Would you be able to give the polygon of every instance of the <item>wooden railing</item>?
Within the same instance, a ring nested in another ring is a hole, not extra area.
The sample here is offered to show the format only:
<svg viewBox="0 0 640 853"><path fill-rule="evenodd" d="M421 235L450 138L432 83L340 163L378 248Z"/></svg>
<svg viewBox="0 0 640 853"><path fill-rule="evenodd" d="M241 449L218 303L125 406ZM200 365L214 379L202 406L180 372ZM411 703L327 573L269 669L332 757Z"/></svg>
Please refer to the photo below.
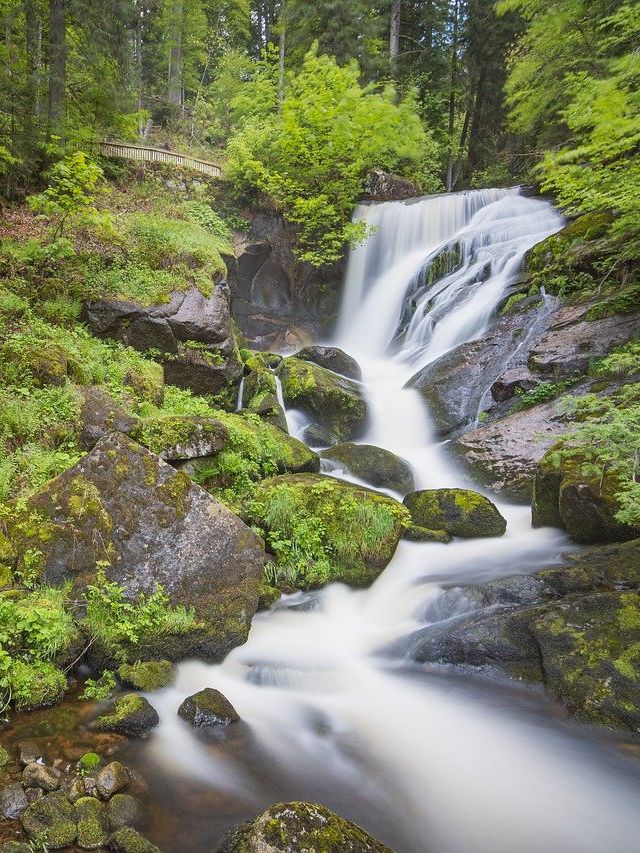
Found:
<svg viewBox="0 0 640 853"><path fill-rule="evenodd" d="M150 162L160 162L188 168L216 177L221 176L221 168L217 164L189 156L166 150L147 147L146 146L114 142L104 142L97 145L101 154L108 157L113 157Z"/></svg>

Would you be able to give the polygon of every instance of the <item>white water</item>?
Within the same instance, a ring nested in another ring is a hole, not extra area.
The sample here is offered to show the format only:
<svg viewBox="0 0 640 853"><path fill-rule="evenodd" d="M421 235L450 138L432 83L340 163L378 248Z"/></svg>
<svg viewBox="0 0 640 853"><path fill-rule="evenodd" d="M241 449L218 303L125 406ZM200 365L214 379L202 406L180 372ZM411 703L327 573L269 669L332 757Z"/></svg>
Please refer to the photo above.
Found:
<svg viewBox="0 0 640 853"><path fill-rule="evenodd" d="M317 799L366 826L402 853L631 853L640 847L639 777L604 743L573 724L554 722L541 695L524 688L477 682L462 674L438 674L381 656L381 650L426 624L427 607L441 595L443 578L459 584L533 570L554 561L569 545L558 531L531 530L529 508L500 505L509 525L505 538L457 541L450 545L401 543L391 564L369 590L355 592L337 584L314 596L292 596L272 612L256 616L248 641L217 667L194 662L182 666L176 686L152 697L162 720L147 749L164 766L213 788L237 801L244 817L279 799ZM412 372L457 344L483 334L492 311L512 281L525 250L562 223L547 203L521 198L517 191L496 190L369 207L361 211L378 229L365 246L352 253L337 343L359 360L371 408L370 429L364 440L390 449L412 462L418 487L464 485L462 475L451 466L432 437L429 418L416 391L402 389ZM205 748L175 715L182 698L206 686L217 687L232 701L251 732L250 746ZM461 269L439 281L417 304L404 341L389 354L406 293L424 261L454 237L464 249ZM190 842L182 836L175 850L210 850L211 839ZM288 424L297 431L303 426L288 412Z"/></svg>

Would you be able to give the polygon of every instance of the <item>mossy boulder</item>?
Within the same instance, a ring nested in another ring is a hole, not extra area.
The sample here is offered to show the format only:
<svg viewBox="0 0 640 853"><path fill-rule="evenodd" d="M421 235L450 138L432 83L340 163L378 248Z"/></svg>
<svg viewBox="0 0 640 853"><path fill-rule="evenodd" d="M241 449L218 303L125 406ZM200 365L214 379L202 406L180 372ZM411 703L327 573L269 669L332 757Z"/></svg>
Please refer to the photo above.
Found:
<svg viewBox="0 0 640 853"><path fill-rule="evenodd" d="M564 528L572 539L581 544L593 544L628 540L636 537L640 531L617 520L616 516L621 508L617 498L619 483L614 472L604 471L601 476L586 472L578 449L575 454L561 455L553 447L542 459L538 465L534 483L532 518L534 527L549 526Z"/></svg>
<svg viewBox="0 0 640 853"><path fill-rule="evenodd" d="M452 539L452 535L442 530L432 530L416 525L410 525L404 532L404 538L410 541L421 542L435 542L443 544L449 543Z"/></svg>
<svg viewBox="0 0 640 853"><path fill-rule="evenodd" d="M362 377L362 373L357 361L342 350L336 347L322 346L309 346L302 349L295 354L295 358L300 360L313 362L319 366L348 378L361 381Z"/></svg>
<svg viewBox="0 0 640 853"><path fill-rule="evenodd" d="M81 426L79 439L82 447L90 451L102 437L114 431L135 436L140 429L140 421L126 412L122 406L115 402L105 390L97 386L89 386L80 389L82 400L80 415Z"/></svg>
<svg viewBox="0 0 640 853"><path fill-rule="evenodd" d="M105 805L93 797L84 797L77 800L75 804L77 819L77 845L83 849L92 850L102 848L107 844L110 833L108 815Z"/></svg>
<svg viewBox="0 0 640 853"><path fill-rule="evenodd" d="M171 686L174 682L176 675L176 668L172 662L165 660L140 662L133 664L125 664L118 668L117 674L121 682L129 687L146 692L151 692Z"/></svg>
<svg viewBox="0 0 640 853"><path fill-rule="evenodd" d="M455 536L468 537L485 537L502 536L506 531L507 523L496 507L489 499L478 493L470 490L449 488L443 489L417 491L406 496L403 503L409 510L414 524L430 530L442 530Z"/></svg>
<svg viewBox="0 0 640 853"><path fill-rule="evenodd" d="M277 393L277 381L271 365L272 364L271 353L252 353L245 360L245 378L239 408L250 413L256 414L269 423L270 423L287 433L287 423L285 414L278 400Z"/></svg>
<svg viewBox="0 0 640 853"><path fill-rule="evenodd" d="M291 357L284 359L280 372L284 400L288 407L301 410L313 418L326 434L328 444L333 444L351 440L361 435L365 428L367 417L367 404L361 386L353 380L342 377L313 363Z"/></svg>
<svg viewBox="0 0 640 853"><path fill-rule="evenodd" d="M294 853L298 851L313 851L319 853L391 853L391 850L357 825L337 815L324 806L305 802L276 803L252 821L243 824L230 831L217 849L217 853L260 853L265 850L274 853Z"/></svg>
<svg viewBox="0 0 640 853"><path fill-rule="evenodd" d="M206 688L188 697L183 701L178 710L178 715L196 729L206 728L216 726L225 726L240 720L238 713L226 697L216 689L210 688Z"/></svg>
<svg viewBox="0 0 640 853"><path fill-rule="evenodd" d="M166 658L177 660L193 656L220 659L234 646L244 641L257 603L265 556L261 539L235 515L187 477L122 434L114 433L100 440L92 452L72 468L46 484L30 501L30 509L38 513L43 522L21 541L21 547L40 550L42 579L48 584L59 585L70 579L80 592L95 579L96 562L108 563L105 575L122 586L128 598L153 592L159 583L164 587L171 604L194 607L198 625L174 634L142 637L136 646L125 650L130 660ZM89 653L96 666L113 665L102 643L94 644Z"/></svg>
<svg viewBox="0 0 640 853"><path fill-rule="evenodd" d="M173 462L209 456L221 450L227 444L229 436L228 431L222 423L214 418L203 418L187 416L167 416L144 419L141 431L140 442L163 460Z"/></svg>
<svg viewBox="0 0 640 853"><path fill-rule="evenodd" d="M21 816L21 822L26 833L31 840L46 844L49 849L60 849L73 844L77 835L77 822L76 809L63 792L57 791L48 794L28 806Z"/></svg>
<svg viewBox="0 0 640 853"><path fill-rule="evenodd" d="M140 827L144 822L144 813L140 803L137 799L129 794L116 793L109 800L107 805L109 825L112 833L124 827Z"/></svg>
<svg viewBox="0 0 640 853"><path fill-rule="evenodd" d="M331 470L337 469L344 470L364 481L373 487L390 489L405 494L414 488L414 481L412 468L407 462L389 451L372 445L358 444L347 442L335 446L325 451L321 455L322 459L328 460Z"/></svg>
<svg viewBox="0 0 640 853"><path fill-rule="evenodd" d="M136 830L130 827L123 827L115 832L109 839L109 848L117 853L162 853L162 851L145 838Z"/></svg>
<svg viewBox="0 0 640 853"><path fill-rule="evenodd" d="M399 502L385 495L329 477L307 474L271 478L258 484L249 511L253 522L265 530L267 542L274 545L276 572L284 584L306 589L315 588L332 581L341 581L356 587L368 586L388 564L404 531L410 524L409 514ZM281 548L282 541L290 545Z"/></svg>
<svg viewBox="0 0 640 853"><path fill-rule="evenodd" d="M159 717L155 710L145 698L137 694L127 694L116 699L105 712L90 723L90 728L95 731L104 732L110 732L122 734L128 737L143 737L159 723Z"/></svg>

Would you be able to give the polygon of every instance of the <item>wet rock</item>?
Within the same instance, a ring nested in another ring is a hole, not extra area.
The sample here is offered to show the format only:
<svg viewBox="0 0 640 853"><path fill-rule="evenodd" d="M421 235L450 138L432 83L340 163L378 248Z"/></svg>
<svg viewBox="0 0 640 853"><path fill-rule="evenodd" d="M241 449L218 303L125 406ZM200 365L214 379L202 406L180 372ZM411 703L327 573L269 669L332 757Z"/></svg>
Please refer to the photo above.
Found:
<svg viewBox="0 0 640 853"><path fill-rule="evenodd" d="M59 791L48 794L41 799L28 806L21 816L22 825L29 838L40 843L45 843L49 849L58 849L71 845L75 841L77 833L76 811L74 805L70 803L65 794Z"/></svg>
<svg viewBox="0 0 640 853"><path fill-rule="evenodd" d="M455 536L469 537L494 536L502 536L506 531L507 524L493 503L479 493L462 489L439 489L414 492L406 496L403 503L409 509L414 524L432 530L443 530Z"/></svg>
<svg viewBox="0 0 640 853"><path fill-rule="evenodd" d="M143 737L159 723L159 717L155 710L145 698L137 694L127 694L114 701L106 712L90 723L90 728L95 731L119 733L131 737Z"/></svg>
<svg viewBox="0 0 640 853"><path fill-rule="evenodd" d="M238 721L240 717L235 709L222 693L212 688L206 688L186 698L178 709L178 715L197 729L214 726L225 726Z"/></svg>
<svg viewBox="0 0 640 853"><path fill-rule="evenodd" d="M416 525L412 525L405 530L403 538L410 541L421 542L435 542L444 544L449 543L452 539L452 535L442 530L432 530Z"/></svg>
<svg viewBox="0 0 640 853"><path fill-rule="evenodd" d="M25 793L21 785L17 783L12 783L0 789L0 816L7 819L17 819L27 807L29 803Z"/></svg>
<svg viewBox="0 0 640 853"><path fill-rule="evenodd" d="M5 748L0 745L0 771L2 771L5 767L11 763L13 759L11 755Z"/></svg>
<svg viewBox="0 0 640 853"><path fill-rule="evenodd" d="M405 200L417 197L421 195L419 187L407 179L381 170L373 170L368 174L365 184L363 198L370 201L380 202Z"/></svg>
<svg viewBox="0 0 640 853"><path fill-rule="evenodd" d="M291 357L284 359L281 369L282 391L287 407L301 410L313 418L329 434L332 444L357 438L364 430L367 417L367 404L360 385L353 380L342 377L313 363Z"/></svg>
<svg viewBox="0 0 640 853"><path fill-rule="evenodd" d="M234 404L243 369L236 348L229 346L223 350L219 348L202 349L178 343L177 354L164 362L164 377L167 384L188 390L195 394L204 396L219 395L226 391L227 396L223 401L225 407L231 408Z"/></svg>
<svg viewBox="0 0 640 853"><path fill-rule="evenodd" d="M514 399L518 393L529 391L536 387L540 384L540 379L525 367L505 370L495 381L491 386L490 391L493 400L499 403Z"/></svg>
<svg viewBox="0 0 640 853"><path fill-rule="evenodd" d="M24 842L16 841L9 841L4 843L0 849L1 853L33 853L33 850L32 846Z"/></svg>
<svg viewBox="0 0 640 853"><path fill-rule="evenodd" d="M387 450L369 445L345 443L335 446L321 453L322 458L337 466L339 470L345 470L374 487L387 488L403 493L411 491L414 486L413 472L411 466L404 460Z"/></svg>
<svg viewBox="0 0 640 853"><path fill-rule="evenodd" d="M75 778L66 790L66 794L71 802L74 803L78 800L86 796L87 792L85 786L85 779L81 778Z"/></svg>
<svg viewBox="0 0 640 853"><path fill-rule="evenodd" d="M96 386L91 386L80 389L83 400L80 413L81 427L79 440L82 447L90 451L99 440L108 434L115 431L130 435L134 435L139 428L140 423L138 419L131 416L102 389Z"/></svg>
<svg viewBox="0 0 640 853"><path fill-rule="evenodd" d="M144 814L141 806L138 800L129 794L116 793L110 799L107 805L109 825L113 833L124 827L140 827L144 822Z"/></svg>
<svg viewBox="0 0 640 853"><path fill-rule="evenodd" d="M278 400L276 377L271 366L278 366L282 357L275 364L272 353L253 353L245 359L245 375L242 396L238 401L238 408L252 414L256 414L287 434L288 428L285 413Z"/></svg>
<svg viewBox="0 0 640 853"><path fill-rule="evenodd" d="M176 668L171 662L164 660L139 662L132 665L126 664L120 667L117 672L119 679L127 686L141 691L150 692L162 689L172 685L176 676Z"/></svg>
<svg viewBox="0 0 640 853"><path fill-rule="evenodd" d="M96 786L99 794L102 799L107 800L116 793L120 792L129 785L129 775L126 768L119 761L113 761L101 769L96 775Z"/></svg>
<svg viewBox="0 0 640 853"><path fill-rule="evenodd" d="M117 853L162 853L162 851L146 839L138 832L134 829L130 827L123 827L115 832L109 839L109 848Z"/></svg>
<svg viewBox="0 0 640 853"><path fill-rule="evenodd" d="M31 786L38 787L46 791L52 791L57 790L60 786L60 774L58 774L51 768L39 763L31 763L24 768L22 779L25 786Z"/></svg>
<svg viewBox="0 0 640 853"><path fill-rule="evenodd" d="M92 850L104 847L107 843L109 838L109 824L107 810L105 805L93 797L86 797L78 800L75 805L77 817L77 845L84 849Z"/></svg>
<svg viewBox="0 0 640 853"><path fill-rule="evenodd" d="M45 756L44 756L42 748L34 741L24 741L19 743L18 747L19 753L19 760L23 766L34 763L43 761Z"/></svg>
<svg viewBox="0 0 640 853"><path fill-rule="evenodd" d="M198 458L215 454L225 446L229 438L228 430L221 422L213 418L202 418L187 416L164 416L155 418L149 418L144 420L140 442L163 460L172 462Z"/></svg>
<svg viewBox="0 0 640 853"><path fill-rule="evenodd" d="M45 538L37 530L24 547L37 547L42 553L43 581L56 585L71 579L80 590L94 579L96 563L108 558L107 578L121 585L130 599L153 590L162 583L172 604L193 606L202 625L172 636L142 636L131 652L133 659L167 657L176 660L191 656L218 659L245 638L256 607L264 557L261 539L236 516L188 478L122 434L105 436L79 464L52 480L30 499L30 508L45 516ZM111 663L107 649L96 643L89 652L102 668Z"/></svg>
<svg viewBox="0 0 640 853"><path fill-rule="evenodd" d="M310 346L299 350L294 357L300 360L313 362L319 366L339 374L345 377L360 381L362 378L362 373L357 361L342 350L336 347L318 346Z"/></svg>
<svg viewBox="0 0 640 853"><path fill-rule="evenodd" d="M321 851L338 851L346 853L391 853L390 849L377 840L360 827L337 815L322 805L302 802L291 802L274 804L254 820L243 824L230 831L218 848L217 853L260 853L265 850L274 853L291 853L298 850Z"/></svg>

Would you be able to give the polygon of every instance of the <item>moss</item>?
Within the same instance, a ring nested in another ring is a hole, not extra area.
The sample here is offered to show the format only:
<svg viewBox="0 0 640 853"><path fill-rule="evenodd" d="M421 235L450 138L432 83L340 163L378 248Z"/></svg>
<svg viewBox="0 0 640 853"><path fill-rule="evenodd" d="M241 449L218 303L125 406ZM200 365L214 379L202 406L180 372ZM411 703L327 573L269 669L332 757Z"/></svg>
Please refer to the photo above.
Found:
<svg viewBox="0 0 640 853"><path fill-rule="evenodd" d="M453 535L466 537L489 536L503 536L506 530L506 522L497 509L486 497L474 491L459 489L439 489L414 492L405 498L404 503L409 510L414 524L432 530L442 530Z"/></svg>
<svg viewBox="0 0 640 853"><path fill-rule="evenodd" d="M128 794L117 793L110 798L108 805L108 812L110 828L114 832L126 826L136 826L142 822L143 815L138 801L132 796Z"/></svg>
<svg viewBox="0 0 640 853"><path fill-rule="evenodd" d="M12 762L12 758L10 754L4 747L0 745L0 772L8 765Z"/></svg>
<svg viewBox="0 0 640 853"><path fill-rule="evenodd" d="M258 591L259 599L259 609L270 609L275 602L278 601L281 595L281 591L275 586L271 585L264 577L261 581Z"/></svg>
<svg viewBox="0 0 640 853"><path fill-rule="evenodd" d="M11 684L11 699L16 709L30 709L52 705L60 700L67 688L67 680L63 672L51 662L36 660L29 662L17 658L12 661L10 676Z"/></svg>
<svg viewBox="0 0 640 853"><path fill-rule="evenodd" d="M75 805L77 817L77 843L81 848L91 850L101 848L107 844L109 836L109 824L106 806L94 797L83 797L76 801Z"/></svg>
<svg viewBox="0 0 640 853"><path fill-rule="evenodd" d="M436 542L444 544L449 543L452 538L450 534L442 530L432 530L416 525L410 525L404 533L404 538L411 541L424 542Z"/></svg>
<svg viewBox="0 0 640 853"><path fill-rule="evenodd" d="M157 487L156 491L162 498L165 503L175 509L177 515L182 518L185 515L187 498L192 487L192 483L188 476L182 472L177 472L161 485Z"/></svg>
<svg viewBox="0 0 640 853"><path fill-rule="evenodd" d="M186 698L178 710L178 716L189 722L194 728L199 728L226 725L239 721L240 717L234 707L224 695L217 690L209 688L204 689Z"/></svg>
<svg viewBox="0 0 640 853"><path fill-rule="evenodd" d="M109 847L117 853L161 853L161 851L134 829L130 827L122 827L113 834L110 839Z"/></svg>
<svg viewBox="0 0 640 853"><path fill-rule="evenodd" d="M23 826L29 838L41 844L44 842L50 849L59 849L70 845L75 841L77 833L76 812L74 807L63 792L52 792L28 806L21 818Z"/></svg>
<svg viewBox="0 0 640 853"><path fill-rule="evenodd" d="M101 764L101 758L96 752L88 752L81 757L77 763L76 768L76 772L81 776L86 776L90 775L98 770Z"/></svg>
<svg viewBox="0 0 640 853"><path fill-rule="evenodd" d="M120 667L117 672L119 678L126 685L147 692L163 689L173 684L175 677L175 667L170 661L164 660L139 662L132 665L126 664Z"/></svg>
<svg viewBox="0 0 640 853"><path fill-rule="evenodd" d="M165 416L145 419L143 423L140 438L141 443L154 453L163 454L169 449L174 449L181 445L188 445L208 440L213 442L217 451L225 443L228 433L222 424L216 420L185 416L167 415Z"/></svg>

